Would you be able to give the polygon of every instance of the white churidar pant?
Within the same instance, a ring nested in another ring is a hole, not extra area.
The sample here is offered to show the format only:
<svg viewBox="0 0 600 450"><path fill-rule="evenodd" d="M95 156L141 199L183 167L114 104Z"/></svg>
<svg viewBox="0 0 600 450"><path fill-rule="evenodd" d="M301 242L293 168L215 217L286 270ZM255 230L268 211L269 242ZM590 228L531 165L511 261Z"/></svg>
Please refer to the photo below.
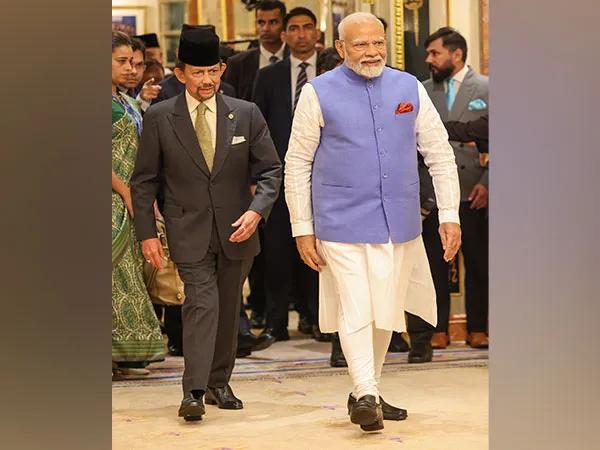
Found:
<svg viewBox="0 0 600 450"><path fill-rule="evenodd" d="M401 332L406 331L405 311L415 314L436 327L437 321L437 312L435 291L429 265L422 238L420 235L414 240L398 244L364 244L342 243L317 240L317 250L324 259L326 264L320 273L319 298L319 324L322 332L330 333L338 331L338 308L342 309L347 333L353 333L373 321L378 329Z"/></svg>
<svg viewBox="0 0 600 450"><path fill-rule="evenodd" d="M379 397L378 387L385 358L393 330L406 331L405 311L415 314L435 326L437 322L437 312L435 290L422 238L420 236L412 241L399 244L358 244L317 241L317 247L326 264L320 273L320 302L319 313L320 327L323 332L339 332L341 346L346 358L353 385L353 394L356 399L368 394Z"/></svg>

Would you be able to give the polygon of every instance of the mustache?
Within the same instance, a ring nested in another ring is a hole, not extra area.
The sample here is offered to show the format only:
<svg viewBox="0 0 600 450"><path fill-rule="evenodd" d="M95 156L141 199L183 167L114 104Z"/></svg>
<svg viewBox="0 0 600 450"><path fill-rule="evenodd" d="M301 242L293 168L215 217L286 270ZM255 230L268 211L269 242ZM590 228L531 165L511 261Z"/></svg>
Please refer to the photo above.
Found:
<svg viewBox="0 0 600 450"><path fill-rule="evenodd" d="M360 62L361 64L366 63L383 62L383 58L379 57L375 58L365 58L360 60Z"/></svg>

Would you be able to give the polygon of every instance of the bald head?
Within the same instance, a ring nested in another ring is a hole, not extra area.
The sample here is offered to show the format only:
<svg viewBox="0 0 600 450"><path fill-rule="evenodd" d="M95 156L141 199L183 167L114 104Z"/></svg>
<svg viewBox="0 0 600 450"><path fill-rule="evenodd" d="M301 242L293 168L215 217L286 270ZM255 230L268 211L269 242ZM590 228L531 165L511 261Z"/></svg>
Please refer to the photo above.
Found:
<svg viewBox="0 0 600 450"><path fill-rule="evenodd" d="M381 34L385 35L383 23L373 14L365 12L356 12L347 16L339 23L338 28L339 40L346 40L348 34L362 26L368 25L380 28Z"/></svg>
<svg viewBox="0 0 600 450"><path fill-rule="evenodd" d="M384 69L387 55L386 46L385 33L383 25L379 19L374 15L366 12L358 12L349 15L342 20L338 26L339 38L335 43L336 49L344 61L345 65L361 76L368 79L380 76Z"/></svg>

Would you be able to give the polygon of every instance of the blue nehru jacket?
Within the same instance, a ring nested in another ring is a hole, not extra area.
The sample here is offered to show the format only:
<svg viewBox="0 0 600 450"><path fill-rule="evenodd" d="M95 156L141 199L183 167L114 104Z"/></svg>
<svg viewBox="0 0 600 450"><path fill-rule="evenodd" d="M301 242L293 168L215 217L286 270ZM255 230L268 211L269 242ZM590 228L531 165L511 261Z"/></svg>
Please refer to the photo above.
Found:
<svg viewBox="0 0 600 450"><path fill-rule="evenodd" d="M321 131L321 139L315 154L312 175L312 203L316 238L327 241L353 243L398 243L406 242L420 236L421 229L415 124L419 106L417 79L410 74L385 67L380 77L368 80L342 65L310 81L319 99L325 125ZM399 103L412 104L412 112L396 113Z"/></svg>

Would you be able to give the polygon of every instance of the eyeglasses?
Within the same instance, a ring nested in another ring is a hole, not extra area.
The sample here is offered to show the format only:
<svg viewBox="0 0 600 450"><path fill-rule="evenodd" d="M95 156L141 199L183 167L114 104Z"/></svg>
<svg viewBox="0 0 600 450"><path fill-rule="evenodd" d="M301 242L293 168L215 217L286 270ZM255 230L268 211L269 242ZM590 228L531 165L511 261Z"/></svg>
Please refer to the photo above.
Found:
<svg viewBox="0 0 600 450"><path fill-rule="evenodd" d="M366 41L355 41L347 44L353 49L358 52L365 52L371 44L377 50L381 50L385 49L386 43L385 39L381 39L379 40L375 40L370 42Z"/></svg>

